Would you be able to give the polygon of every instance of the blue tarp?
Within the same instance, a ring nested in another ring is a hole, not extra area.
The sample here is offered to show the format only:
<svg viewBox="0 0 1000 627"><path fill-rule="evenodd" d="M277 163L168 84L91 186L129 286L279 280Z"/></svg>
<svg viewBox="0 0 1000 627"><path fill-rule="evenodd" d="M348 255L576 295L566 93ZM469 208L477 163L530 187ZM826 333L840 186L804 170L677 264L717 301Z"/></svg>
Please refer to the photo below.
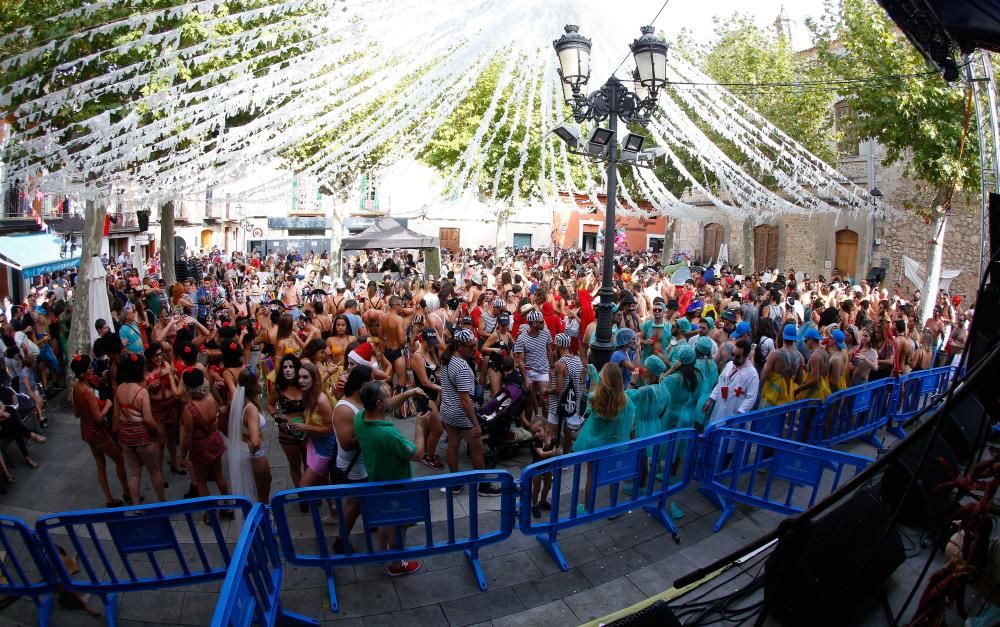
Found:
<svg viewBox="0 0 1000 627"><path fill-rule="evenodd" d="M81 257L65 258L60 257L62 241L59 237L46 233L29 233L12 235L0 237L0 262L21 271L23 277L29 279L44 274L67 268L79 266Z"/></svg>

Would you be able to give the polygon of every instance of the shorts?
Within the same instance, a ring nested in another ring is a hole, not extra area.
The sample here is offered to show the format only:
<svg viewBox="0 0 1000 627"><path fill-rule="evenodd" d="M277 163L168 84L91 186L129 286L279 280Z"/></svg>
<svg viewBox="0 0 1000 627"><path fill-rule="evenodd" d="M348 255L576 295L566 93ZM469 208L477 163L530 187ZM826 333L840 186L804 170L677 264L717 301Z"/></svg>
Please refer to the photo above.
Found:
<svg viewBox="0 0 1000 627"><path fill-rule="evenodd" d="M573 433L579 431L583 424L583 419L578 415L574 415L566 418L564 424L564 428ZM549 412L547 419L547 422L552 425L556 426L560 423L557 414L553 412Z"/></svg>
<svg viewBox="0 0 1000 627"><path fill-rule="evenodd" d="M399 358L404 357L404 349L401 348L399 349L390 348L386 346L383 351L383 355L387 358L389 362L393 362Z"/></svg>
<svg viewBox="0 0 1000 627"><path fill-rule="evenodd" d="M549 383L549 372L538 372L530 369L526 369L527 381L529 383L535 383L540 382Z"/></svg>
<svg viewBox="0 0 1000 627"><path fill-rule="evenodd" d="M311 439L306 442L306 464L308 468L318 475L322 476L328 474L331 462L334 458L321 455L317 452Z"/></svg>

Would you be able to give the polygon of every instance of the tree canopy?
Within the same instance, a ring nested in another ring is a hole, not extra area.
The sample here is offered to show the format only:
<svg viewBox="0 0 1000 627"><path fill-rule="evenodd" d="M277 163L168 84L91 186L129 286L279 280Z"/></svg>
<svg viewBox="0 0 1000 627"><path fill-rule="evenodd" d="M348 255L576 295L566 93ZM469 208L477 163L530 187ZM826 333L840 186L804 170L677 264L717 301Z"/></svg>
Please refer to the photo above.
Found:
<svg viewBox="0 0 1000 627"><path fill-rule="evenodd" d="M848 121L859 138L875 140L887 150L883 166L902 161L907 175L942 192L941 201L950 200L950 191L959 190L974 193L981 187L974 114L961 83L949 84L929 66L873 0L842 0L839 7L829 6L825 15L810 24L816 38L819 63L846 86L837 95L851 107ZM934 208L921 205L915 197L906 203L925 215ZM881 76L876 80L861 80L874 74Z"/></svg>

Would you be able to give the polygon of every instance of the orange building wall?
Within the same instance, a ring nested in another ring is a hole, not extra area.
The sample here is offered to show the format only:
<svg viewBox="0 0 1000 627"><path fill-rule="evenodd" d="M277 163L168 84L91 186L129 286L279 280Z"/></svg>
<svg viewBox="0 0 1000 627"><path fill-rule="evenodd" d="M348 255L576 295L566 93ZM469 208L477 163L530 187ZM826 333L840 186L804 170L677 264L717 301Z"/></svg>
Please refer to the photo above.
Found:
<svg viewBox="0 0 1000 627"><path fill-rule="evenodd" d="M569 195L561 195L563 201L553 213L552 222L553 226L552 235L554 245L563 248L578 248L581 244L581 223L584 223L585 232L592 232L603 228L605 217L603 205L596 209L588 197L577 195L574 203ZM616 227L625 229L626 243L631 251L638 251L647 249L647 235L655 235L662 238L665 232L666 221L664 217L647 218L643 217L627 217L616 215ZM639 205L641 209L651 210L651 207ZM604 202L604 196L598 196L599 201ZM593 221L601 225L589 226Z"/></svg>

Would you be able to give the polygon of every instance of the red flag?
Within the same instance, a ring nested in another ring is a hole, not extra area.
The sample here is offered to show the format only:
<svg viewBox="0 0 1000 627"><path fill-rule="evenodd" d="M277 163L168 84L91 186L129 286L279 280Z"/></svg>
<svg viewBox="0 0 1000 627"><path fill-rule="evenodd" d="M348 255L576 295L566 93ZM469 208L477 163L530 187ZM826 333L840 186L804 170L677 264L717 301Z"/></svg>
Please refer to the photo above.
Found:
<svg viewBox="0 0 1000 627"><path fill-rule="evenodd" d="M103 234L104 236L108 236L110 232L110 225L111 223L110 216L106 215L105 217L103 230Z"/></svg>

